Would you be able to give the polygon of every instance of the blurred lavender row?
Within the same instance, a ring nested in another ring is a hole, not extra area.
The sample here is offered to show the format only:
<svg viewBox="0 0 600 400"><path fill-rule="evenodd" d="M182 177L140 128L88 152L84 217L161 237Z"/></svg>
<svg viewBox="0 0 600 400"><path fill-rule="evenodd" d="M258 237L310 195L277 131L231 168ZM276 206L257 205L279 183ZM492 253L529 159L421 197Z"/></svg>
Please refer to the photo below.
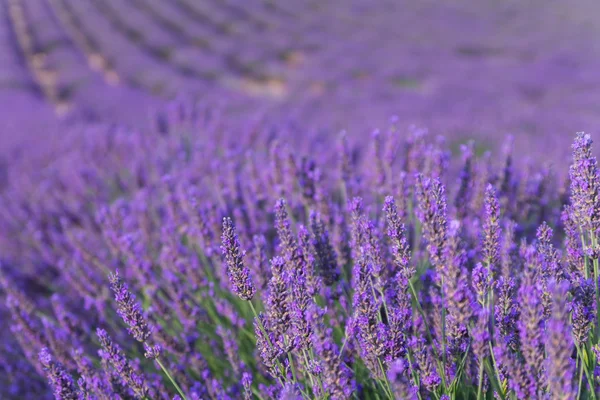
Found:
<svg viewBox="0 0 600 400"><path fill-rule="evenodd" d="M196 1L114 0L75 1L67 0L3 0L0 9L0 47L2 51L0 96L3 100L3 148L27 147L26 138L42 136L44 131L64 129L63 123L78 121L120 122L139 127L146 124L147 113L180 92L219 103L226 99L231 113L267 113L280 122L282 115L301 124L304 129L347 129L351 135L364 135L364 131L384 124L391 115L397 115L405 128L415 123L456 140L475 137L484 146L497 146L505 133L515 134L516 143L538 154L566 157L568 141L563 132L597 129L599 51L596 2L591 0L534 2L458 1L448 5L426 0L403 5L392 1L369 2L360 0L345 2ZM538 135L551 137L553 141L535 142ZM30 109L36 109L36 118L31 118Z"/></svg>

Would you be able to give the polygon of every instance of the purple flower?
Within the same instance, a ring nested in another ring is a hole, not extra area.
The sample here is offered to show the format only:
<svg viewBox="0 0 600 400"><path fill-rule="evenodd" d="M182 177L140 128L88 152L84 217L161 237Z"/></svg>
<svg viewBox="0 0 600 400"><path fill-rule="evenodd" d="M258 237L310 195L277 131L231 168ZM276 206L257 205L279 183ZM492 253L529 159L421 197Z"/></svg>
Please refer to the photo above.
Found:
<svg viewBox="0 0 600 400"><path fill-rule="evenodd" d="M388 379L390 382L394 396L399 399L413 400L418 399L418 388L415 387L411 380L410 374L411 374L410 368L407 360L400 358L389 364L387 375Z"/></svg>
<svg viewBox="0 0 600 400"><path fill-rule="evenodd" d="M115 343L112 340L103 329L97 329L97 335L102 348L99 352L100 357L111 365L119 378L129 386L134 392L137 398L142 399L148 396L149 390L143 377L136 372L129 361L123 353L120 347Z"/></svg>
<svg viewBox="0 0 600 400"><path fill-rule="evenodd" d="M519 318L519 308L516 301L516 287L513 278L507 278L502 275L495 284L496 288L496 299L494 307L494 313L495 327L499 336L504 342L506 346L514 350L518 349L518 341L517 322Z"/></svg>
<svg viewBox="0 0 600 400"><path fill-rule="evenodd" d="M445 189L441 182L438 178L426 178L419 174L417 177L417 190L418 210L417 214L423 227L423 236L427 243L427 247L432 265L437 269L441 269L443 265L443 253L446 245L447 237L447 218Z"/></svg>
<svg viewBox="0 0 600 400"><path fill-rule="evenodd" d="M552 278L558 280L562 280L567 278L567 274L562 267L560 263L560 255L552 243L553 231L545 221L538 229L537 234L538 243L537 248L540 258L542 273L545 279Z"/></svg>
<svg viewBox="0 0 600 400"><path fill-rule="evenodd" d="M592 154L592 141L591 136L582 132L578 132L573 147L573 161L569 170L571 195L571 202L573 214L575 222L581 229L595 233L600 227L600 178L598 174L598 170L596 158Z"/></svg>
<svg viewBox="0 0 600 400"><path fill-rule="evenodd" d="M344 364L340 356L338 347L332 339L332 330L325 327L323 320L323 310L318 309L317 305L309 311L311 323L313 327L312 341L314 350L322 365L322 369L323 373L322 377L325 390L330 396L331 400L343 400L350 399L355 390L355 383L352 375L352 371Z"/></svg>
<svg viewBox="0 0 600 400"><path fill-rule="evenodd" d="M291 383L286 383L282 389L278 397L278 400L302 400L303 398L300 394L300 393L296 385Z"/></svg>
<svg viewBox="0 0 600 400"><path fill-rule="evenodd" d="M242 299L249 301L254 297L256 290L249 275L249 271L244 264L243 259L245 252L241 250L241 246L238 239L232 220L226 217L223 221L222 246L221 245L222 252L225 258L225 262L229 279L233 292Z"/></svg>
<svg viewBox="0 0 600 400"><path fill-rule="evenodd" d="M256 345L260 358L264 365L268 368L269 372L273 377L278 377L280 373L277 368L277 362L279 358L283 353L283 350L279 347L275 341L275 337L266 323L267 321L261 313L254 323L254 330L256 338Z"/></svg>
<svg viewBox="0 0 600 400"><path fill-rule="evenodd" d="M281 257L275 257L271 262L271 278L268 287L269 291L266 303L267 309L268 326L275 332L283 334L290 328L290 314L288 284L285 275L285 260Z"/></svg>
<svg viewBox="0 0 600 400"><path fill-rule="evenodd" d="M326 286L330 286L337 282L340 276L337 263L337 255L330 241L328 232L318 213L310 211L310 225L312 236L312 242L315 254L315 260L316 270L322 278Z"/></svg>
<svg viewBox="0 0 600 400"><path fill-rule="evenodd" d="M592 280L587 280L581 279L574 284L572 289L573 299L571 304L572 324L572 332L576 343L580 346L584 345L588 340L590 332L595 323L596 315L596 301L594 284Z"/></svg>
<svg viewBox="0 0 600 400"><path fill-rule="evenodd" d="M61 364L53 360L48 348L43 348L39 354L39 360L45 371L48 378L49 383L53 390L54 395L57 400L79 400L79 395L72 378Z"/></svg>
<svg viewBox="0 0 600 400"><path fill-rule="evenodd" d="M483 257L492 277L497 276L499 265L500 243L500 211L495 189L492 185L488 185L486 189L485 200L485 216L483 228Z"/></svg>
<svg viewBox="0 0 600 400"><path fill-rule="evenodd" d="M391 242L393 259L394 259L395 266L404 279L411 279L415 273L415 269L410 262L411 255L409 245L406 236L406 230L404 225L400 219L395 202L392 196L388 196L385 200L384 207L384 211L386 215L388 229L387 232Z"/></svg>
<svg viewBox="0 0 600 400"><path fill-rule="evenodd" d="M151 332L143 313L140 305L136 300L134 296L129 290L127 285L121 279L117 270L114 274L110 274L109 277L111 288L114 294L117 305L117 312L128 326L128 331L134 338L140 342L145 342L150 336Z"/></svg>
<svg viewBox="0 0 600 400"><path fill-rule="evenodd" d="M550 289L553 299L551 315L546 325L547 329L546 335L545 348L547 357L546 362L546 378L550 395L552 398L561 399L566 399L575 398L577 390L573 383L573 379L575 375L575 364L571 357L574 351L574 347L569 320L569 316L567 304L567 298L568 284L565 282L557 283L552 281Z"/></svg>
<svg viewBox="0 0 600 400"><path fill-rule="evenodd" d="M253 399L252 388L252 383L253 379L251 374L245 371L242 375L242 383L244 390L244 400L251 400Z"/></svg>

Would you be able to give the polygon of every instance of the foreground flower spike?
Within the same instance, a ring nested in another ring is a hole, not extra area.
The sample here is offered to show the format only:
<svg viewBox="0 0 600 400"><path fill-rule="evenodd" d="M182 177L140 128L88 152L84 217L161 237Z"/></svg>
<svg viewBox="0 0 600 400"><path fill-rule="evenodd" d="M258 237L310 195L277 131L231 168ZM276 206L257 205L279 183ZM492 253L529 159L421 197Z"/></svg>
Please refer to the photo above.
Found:
<svg viewBox="0 0 600 400"><path fill-rule="evenodd" d="M398 271L404 279L408 280L412 278L415 272L415 268L410 263L410 259L411 255L409 245L406 236L406 229L400 218L396 204L392 196L387 196L385 200L383 211L384 210L386 217L388 229L387 232L391 242L392 248L392 253L395 266Z"/></svg>
<svg viewBox="0 0 600 400"><path fill-rule="evenodd" d="M426 178L419 174L417 178L418 217L423 227L423 236L427 242L427 249L431 258L431 262L437 270L443 266L443 252L446 245L447 237L447 217L445 188L438 178Z"/></svg>
<svg viewBox="0 0 600 400"><path fill-rule="evenodd" d="M285 260L281 257L275 257L271 262L271 268L272 276L268 285L269 293L266 304L267 308L268 326L275 332L283 334L290 328L290 311L288 285L284 276Z"/></svg>
<svg viewBox="0 0 600 400"><path fill-rule="evenodd" d="M149 390L144 378L134 371L132 366L121 349L108 335L104 329L97 329L97 336L102 347L99 353L101 358L112 366L118 375L133 391L138 399L142 399L148 396Z"/></svg>
<svg viewBox="0 0 600 400"><path fill-rule="evenodd" d="M565 282L552 282L550 289L553 300L551 316L547 323L546 345L545 347L547 356L546 365L546 371L550 397L554 399L571 399L575 398L577 390L573 383L573 379L575 375L575 364L571 357L574 350L573 340L569 323L569 316L567 304L567 298L568 284Z"/></svg>
<svg viewBox="0 0 600 400"><path fill-rule="evenodd" d="M47 375L49 383L53 390L54 395L57 400L78 400L80 395L76 388L72 378L61 364L53 360L48 348L43 348L39 354L39 360Z"/></svg>
<svg viewBox="0 0 600 400"><path fill-rule="evenodd" d="M355 383L352 377L352 372L344 363L340 356L338 347L332 339L332 330L324 326L323 319L324 311L314 305L309 312L310 318L313 328L312 340L315 352L321 364L324 388L332 400L343 400L350 399L355 391Z"/></svg>
<svg viewBox="0 0 600 400"><path fill-rule="evenodd" d="M339 280L340 276L337 261L337 256L335 250L332 245L329 238L329 234L325 226L318 213L311 211L309 218L312 236L312 244L314 249L316 270L322 278L326 286L330 286Z"/></svg>
<svg viewBox="0 0 600 400"><path fill-rule="evenodd" d="M600 180L596 158L592 154L592 141L591 136L582 132L578 132L573 147L573 161L570 168L569 173L571 184L571 201L574 217L577 225L585 231L596 233L600 227Z"/></svg>
<svg viewBox="0 0 600 400"><path fill-rule="evenodd" d="M132 294L127 285L121 279L117 270L114 274L110 274L109 277L111 288L114 294L117 305L117 312L128 326L129 333L139 342L145 342L149 337L151 333L150 328L142 312L141 306L136 300L135 295Z"/></svg>
<svg viewBox="0 0 600 400"><path fill-rule="evenodd" d="M221 249L224 256L227 272L232 289L234 293L244 300L250 301L254 297L256 290L249 275L249 271L244 264L243 259L245 252L241 250L241 246L237 236L235 228L231 219L226 216L223 220L222 243Z"/></svg>
<svg viewBox="0 0 600 400"><path fill-rule="evenodd" d="M592 328L593 328L596 317L595 292L594 284L592 280L586 280L582 278L574 284L571 290L573 297L571 306L572 320L572 332L576 345L583 346L587 342Z"/></svg>
<svg viewBox="0 0 600 400"><path fill-rule="evenodd" d="M488 185L485 194L485 217L483 229L483 257L486 265L490 270L492 277L495 278L499 272L500 248L500 209L495 189L492 185Z"/></svg>

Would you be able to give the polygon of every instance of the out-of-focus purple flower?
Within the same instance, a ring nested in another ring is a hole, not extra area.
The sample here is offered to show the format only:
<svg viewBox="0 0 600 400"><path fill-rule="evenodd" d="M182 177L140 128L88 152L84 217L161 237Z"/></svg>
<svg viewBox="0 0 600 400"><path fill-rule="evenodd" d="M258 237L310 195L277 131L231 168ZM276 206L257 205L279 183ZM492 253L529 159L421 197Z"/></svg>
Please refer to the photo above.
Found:
<svg viewBox="0 0 600 400"><path fill-rule="evenodd" d="M564 282L557 283L552 281L550 289L553 298L551 315L546 324L545 347L547 357L545 374L548 384L548 388L551 398L556 399L568 399L575 398L577 390L573 383L573 379L575 375L575 364L571 357L574 350L573 342L569 320L569 316L567 302L568 284Z"/></svg>
<svg viewBox="0 0 600 400"><path fill-rule="evenodd" d="M270 272L268 268L267 243L264 235L258 234L253 236L253 247L251 253L250 252L251 261L252 281L256 283L258 290L265 290L270 276Z"/></svg>
<svg viewBox="0 0 600 400"><path fill-rule="evenodd" d="M324 285L330 286L337 282L340 277L340 272L338 268L336 252L331 243L329 238L329 234L319 214L311 210L310 217L310 225L312 236L312 242L315 253L316 272L322 277Z"/></svg>
<svg viewBox="0 0 600 400"><path fill-rule="evenodd" d="M411 371L408 362L403 358L399 358L389 364L387 375L389 381L395 398L399 399L414 400L418 399L418 388L415 387L410 377Z"/></svg>
<svg viewBox="0 0 600 400"><path fill-rule="evenodd" d="M479 365L484 363L489 354L490 335L489 326L489 321L490 317L487 308L481 308L477 313L477 318L472 331L472 344L473 352Z"/></svg>
<svg viewBox="0 0 600 400"><path fill-rule="evenodd" d="M538 393L541 388L541 375L544 359L543 336L544 332L544 308L542 300L542 292L539 282L528 280L520 286L519 295L519 301L521 305L521 312L518 327L521 350L524 361L523 367L527 370L526 374L530 377L530 385L535 388L534 392Z"/></svg>
<svg viewBox="0 0 600 400"><path fill-rule="evenodd" d="M468 215L471 198L473 194L474 176L474 142L471 141L464 145L461 145L462 163L462 167L459 173L458 189L454 199L454 203L456 210L456 217L459 219L464 218Z"/></svg>
<svg viewBox="0 0 600 400"><path fill-rule="evenodd" d="M513 271L517 268L518 258L518 250L516 238L516 234L517 224L511 220L506 220L504 224L503 234L502 236L500 253L501 275L507 278L511 276Z"/></svg>
<svg viewBox="0 0 600 400"><path fill-rule="evenodd" d="M278 237L279 237L281 250L287 260L292 260L296 255L297 249L288 214L286 201L283 199L279 199L275 205L275 225Z"/></svg>
<svg viewBox="0 0 600 400"><path fill-rule="evenodd" d="M549 279L552 278L558 280L562 280L567 278L567 275L560 262L560 255L552 243L553 231L545 221L538 229L537 234L537 250L540 256L541 269L545 279Z"/></svg>
<svg viewBox="0 0 600 400"><path fill-rule="evenodd" d="M41 364L46 372L49 383L53 390L54 395L57 400L78 400L80 395L75 386L73 379L61 364L53 360L48 348L43 348L39 354L39 360Z"/></svg>
<svg viewBox="0 0 600 400"><path fill-rule="evenodd" d="M244 300L250 301L254 297L256 290L250 278L249 271L244 264L243 259L245 252L241 250L241 246L236 233L235 228L231 219L226 217L223 221L222 244L221 248L225 259L228 277L234 293Z"/></svg>
<svg viewBox="0 0 600 400"><path fill-rule="evenodd" d="M442 382L441 378L435 364L431 350L423 338L413 338L410 347L414 350L415 360L420 372L421 382L426 389L433 392Z"/></svg>
<svg viewBox="0 0 600 400"><path fill-rule="evenodd" d="M296 385L292 383L286 383L282 389L278 397L278 400L302 400L303 398L300 394L300 393Z"/></svg>
<svg viewBox="0 0 600 400"><path fill-rule="evenodd" d="M251 400L253 399L252 388L252 384L253 380L251 374L245 371L242 375L242 385L244 389L244 400Z"/></svg>
<svg viewBox="0 0 600 400"><path fill-rule="evenodd" d="M582 132L578 132L572 147L573 149L573 161L570 168L569 173L571 184L570 188L571 192L571 202L573 215L576 225L585 231L597 232L600 227L600 180L596 158L592 154L592 141L591 136Z"/></svg>

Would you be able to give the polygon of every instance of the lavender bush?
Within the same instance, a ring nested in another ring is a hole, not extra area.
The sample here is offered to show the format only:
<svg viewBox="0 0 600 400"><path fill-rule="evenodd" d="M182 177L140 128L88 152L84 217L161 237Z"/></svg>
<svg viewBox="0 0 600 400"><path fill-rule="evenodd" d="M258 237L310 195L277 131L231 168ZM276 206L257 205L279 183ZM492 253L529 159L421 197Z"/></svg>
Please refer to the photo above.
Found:
<svg viewBox="0 0 600 400"><path fill-rule="evenodd" d="M323 151L318 142L296 144L260 125L242 139L207 113L186 114L145 132L107 129L36 174L12 171L0 202L2 318L0 392L2 398L43 399L145 399L596 399L600 374L599 281L600 177L589 134L577 133L568 176L538 165L521 166L508 145L502 154L478 154L468 142L454 155L443 142L420 131L402 132L394 124L372 136L368 148L356 146L341 135L335 152Z"/></svg>

